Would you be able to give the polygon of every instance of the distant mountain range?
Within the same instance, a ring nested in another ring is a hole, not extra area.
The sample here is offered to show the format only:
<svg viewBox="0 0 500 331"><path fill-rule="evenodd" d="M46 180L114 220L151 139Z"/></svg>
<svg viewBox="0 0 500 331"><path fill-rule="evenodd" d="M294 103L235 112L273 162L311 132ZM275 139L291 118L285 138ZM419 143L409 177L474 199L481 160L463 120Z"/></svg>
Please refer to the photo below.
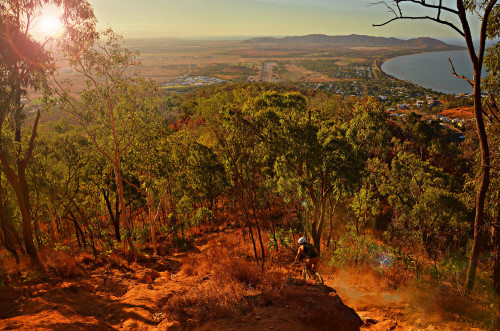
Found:
<svg viewBox="0 0 500 331"><path fill-rule="evenodd" d="M376 37L372 36L360 35L355 34L342 36L330 36L322 34L309 34L311 35L299 36L292 36L280 38L270 37L263 37L253 38L243 41L246 43L287 44L312 44L333 45L349 47L396 47L407 48L430 49L441 49L445 50L454 49L465 49L464 47L448 44L433 38L423 37L406 40L395 38Z"/></svg>

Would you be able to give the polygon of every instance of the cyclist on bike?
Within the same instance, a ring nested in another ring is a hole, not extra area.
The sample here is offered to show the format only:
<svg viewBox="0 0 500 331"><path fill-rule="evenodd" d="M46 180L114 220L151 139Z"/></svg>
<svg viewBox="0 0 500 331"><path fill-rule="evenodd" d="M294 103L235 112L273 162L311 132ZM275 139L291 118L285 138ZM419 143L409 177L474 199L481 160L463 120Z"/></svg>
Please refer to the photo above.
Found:
<svg viewBox="0 0 500 331"><path fill-rule="evenodd" d="M319 255L313 245L309 243L307 243L307 239L305 237L301 237L298 241L300 245L295 259L295 263L299 263L298 262L302 254L306 256L306 266L308 270L314 272L312 273L316 273L319 262Z"/></svg>

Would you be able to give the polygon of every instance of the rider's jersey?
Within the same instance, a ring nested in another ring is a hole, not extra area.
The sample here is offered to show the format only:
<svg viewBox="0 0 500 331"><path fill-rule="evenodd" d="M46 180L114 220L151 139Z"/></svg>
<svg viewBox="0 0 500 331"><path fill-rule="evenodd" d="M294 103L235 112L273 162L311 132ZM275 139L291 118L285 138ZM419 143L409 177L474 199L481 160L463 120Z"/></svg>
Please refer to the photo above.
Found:
<svg viewBox="0 0 500 331"><path fill-rule="evenodd" d="M313 245L309 243L305 243L304 245L303 243L303 254L304 254L308 257L306 258L311 258L318 257L319 255Z"/></svg>

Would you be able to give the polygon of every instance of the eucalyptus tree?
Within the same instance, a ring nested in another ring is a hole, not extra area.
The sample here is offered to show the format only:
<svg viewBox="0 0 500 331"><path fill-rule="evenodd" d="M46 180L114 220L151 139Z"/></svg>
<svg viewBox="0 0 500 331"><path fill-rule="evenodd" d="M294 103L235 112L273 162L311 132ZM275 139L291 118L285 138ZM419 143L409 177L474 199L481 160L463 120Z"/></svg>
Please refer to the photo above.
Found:
<svg viewBox="0 0 500 331"><path fill-rule="evenodd" d="M255 133L245 122L245 113L243 109L246 102L261 93L261 85L251 85L220 91L207 98L201 98L197 100L197 108L205 123L203 130L204 134L199 134L197 142L205 147L197 146L206 161L200 162L193 158L189 161L193 171L192 176L196 173L200 174L199 169L209 166L215 175L222 176L217 179L218 185L225 185L223 177L227 176L228 189L233 195L235 205L239 206L243 214L244 226L248 228L248 232L252 241L255 258L259 261L258 245L261 251L260 258L263 264L266 258L262 232L262 221L259 216L259 197L258 192L263 182L264 171L272 166L272 161L266 158L268 152L260 142ZM218 157L217 161L206 148L210 148ZM224 171L219 167L218 162L224 166Z"/></svg>
<svg viewBox="0 0 500 331"><path fill-rule="evenodd" d="M199 203L206 204L206 206L211 212L215 213L217 204L217 200L228 186L225 169L215 153L211 148L197 142L194 142L189 145L188 152L186 174L188 181L188 187L195 199Z"/></svg>
<svg viewBox="0 0 500 331"><path fill-rule="evenodd" d="M33 243L32 223L29 188L26 177L26 169L32 157L34 147L36 142L37 130L41 114L39 109L33 117L31 131L27 135L23 134L24 129L30 129L25 125L26 113L25 106L21 101L27 94L28 89L42 90L46 96L48 90L47 78L55 67L50 49L46 47L45 42L37 41L33 36L33 28L42 11L46 6L53 5L60 7L63 11L61 19L67 29L61 40L71 41L78 44L92 34L95 22L94 15L91 7L86 0L79 1L67 0L39 0L29 1L7 0L0 3L0 147L0 159L2 170L16 194L19 209L21 213L23 224L23 234L26 250L35 266L41 267L40 261ZM8 146L6 140L10 134L14 143ZM11 127L10 133L6 131Z"/></svg>
<svg viewBox="0 0 500 331"><path fill-rule="evenodd" d="M131 150L124 159L124 174L128 177L135 177L139 185L132 186L146 198L147 215L151 230L151 237L155 256L158 252L157 225L162 208L174 199L172 189L185 166L185 147L181 137L168 126L166 115L159 107L159 96L156 92L149 101L149 107L137 113L137 136ZM176 206L173 202L171 207Z"/></svg>
<svg viewBox="0 0 500 331"><path fill-rule="evenodd" d="M258 190L263 181L263 171L265 167L269 168L266 158L267 150L263 149L256 134L246 125L242 121L244 117L242 107L234 109L226 109L224 120L224 128L227 130L223 142L223 160L228 174L231 181L232 190L243 212L253 245L256 261L258 258L256 239L254 233L254 226L256 229L258 242L260 246L262 261L263 265L266 257L264 246L262 231L262 222L258 214Z"/></svg>
<svg viewBox="0 0 500 331"><path fill-rule="evenodd" d="M359 182L366 160L366 155L362 149L356 147L353 140L347 137L348 124L339 122L327 116L319 110L309 108L305 97L298 93L288 93L282 94L274 92L265 93L248 103L245 111L248 115L248 125L268 148L276 153L275 164L275 170L283 188L293 186L307 194L313 206L313 215L310 223L312 235L315 247L319 250L322 234L326 224L326 215L329 195L335 190L348 191Z"/></svg>
<svg viewBox="0 0 500 331"><path fill-rule="evenodd" d="M113 170L113 179L116 185L120 209L120 213L126 233L124 235L132 256L136 254L131 234L130 216L126 207L124 183L121 164L124 155L128 153L136 137L136 117L138 112L147 108L149 100L153 98L156 90L151 82L133 76L135 68L139 65L137 53L131 52L121 46L121 39L112 30L106 30L96 35L94 39L82 45L65 45L64 51L74 69L86 79L86 86L80 94L80 99L76 100L72 97L70 88L56 81L59 87L58 92L64 108L73 115L79 122L97 150L102 154Z"/></svg>
<svg viewBox="0 0 500 331"><path fill-rule="evenodd" d="M80 128L63 121L48 124L42 128L38 144L35 150L32 163L28 169L30 180L35 192L34 203L37 220L46 219L53 242L60 242L64 237L64 233L61 233L61 222L67 220L73 223L77 240L80 245L86 245L86 237L81 225L74 216L77 212L77 200L82 193L81 189L88 184L88 167L94 155L89 141Z"/></svg>
<svg viewBox="0 0 500 331"><path fill-rule="evenodd" d="M394 16L386 22L373 26L382 26L398 20L428 20L448 27L455 31L465 40L474 73L472 79L460 73L457 73L451 61L451 74L468 82L473 87L474 111L476 122L476 129L480 144L481 156L481 164L480 181L477 191L475 206L474 238L465 287L465 292L469 293L473 288L482 245L484 240L484 216L485 200L490 180L490 153L484 120L484 112L482 100L482 82L481 78L486 48L486 40L500 37L500 8L498 0L462 0L452 1L398 0L377 2L385 5ZM478 34L474 34L476 21L480 23ZM425 13L421 13L424 8ZM478 45L474 44L478 40Z"/></svg>
<svg viewBox="0 0 500 331"><path fill-rule="evenodd" d="M3 173L0 173L0 243L14 256L16 263L20 263L20 260L18 250L24 253L24 249L16 230L16 218L14 217L12 195L10 188L6 185Z"/></svg>
<svg viewBox="0 0 500 331"><path fill-rule="evenodd" d="M498 169L500 158L499 142L500 124L500 42L489 47L485 59L485 63L488 74L483 80L483 87L488 96L484 100L485 109L492 124L486 128L491 144L491 165L492 169ZM487 207L492 226L492 245L494 265L493 270L493 284L498 300L500 300L500 206L499 202L500 190L500 179L498 171L493 171L489 190ZM498 311L495 328L500 329L500 311ZM477 148L474 144L471 148L473 150Z"/></svg>
<svg viewBox="0 0 500 331"><path fill-rule="evenodd" d="M389 233L393 241L399 241L399 245L412 249L424 249L430 258L436 260L440 252L448 250L456 250L465 244L467 224L467 210L463 201L458 193L459 189L451 176L441 169L434 166L428 161L422 161L417 154L407 151L404 147L396 147L397 153L389 164L376 159L370 160L368 168L370 172L369 180L386 199L393 210L393 218L389 228Z"/></svg>

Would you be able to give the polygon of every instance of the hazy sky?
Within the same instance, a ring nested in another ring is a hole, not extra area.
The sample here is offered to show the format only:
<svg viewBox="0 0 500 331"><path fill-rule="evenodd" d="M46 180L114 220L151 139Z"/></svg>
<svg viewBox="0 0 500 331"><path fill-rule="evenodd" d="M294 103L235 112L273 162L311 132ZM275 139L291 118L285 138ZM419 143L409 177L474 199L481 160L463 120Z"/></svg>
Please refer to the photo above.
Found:
<svg viewBox="0 0 500 331"><path fill-rule="evenodd" d="M313 33L320 33L332 35L363 34L380 36L413 37L427 36L446 38L459 37L452 29L423 21L412 21L396 22L384 27L372 27L372 23L379 23L391 17L384 6L367 6L372 1L360 0L89 0L94 6L96 15L102 27L111 27L126 38L147 37L176 37L180 38L191 37L226 36L270 36L303 35Z"/></svg>

